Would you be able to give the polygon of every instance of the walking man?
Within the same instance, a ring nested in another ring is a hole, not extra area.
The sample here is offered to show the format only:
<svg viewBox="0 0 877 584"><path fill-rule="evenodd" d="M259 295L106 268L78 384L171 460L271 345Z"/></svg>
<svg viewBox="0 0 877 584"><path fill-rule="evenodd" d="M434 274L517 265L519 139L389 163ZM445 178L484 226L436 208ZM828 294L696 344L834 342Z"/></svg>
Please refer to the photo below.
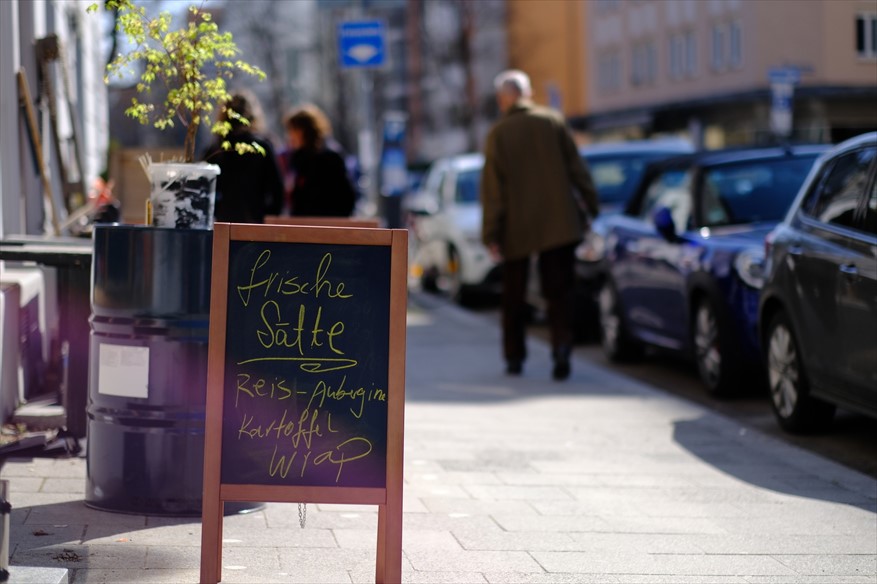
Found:
<svg viewBox="0 0 877 584"><path fill-rule="evenodd" d="M526 356L526 295L530 258L537 254L542 294L547 302L554 363L553 378L561 381L570 375L570 355L573 341L574 279L574 249L583 238L588 216L595 217L598 212L597 196L589 173L579 154L561 113L532 104L530 80L524 72L512 70L500 74L495 78L496 97L502 117L491 129L486 139L484 168L481 185L483 213L482 239L496 260L502 262L502 312L503 350L508 374L520 375Z"/></svg>

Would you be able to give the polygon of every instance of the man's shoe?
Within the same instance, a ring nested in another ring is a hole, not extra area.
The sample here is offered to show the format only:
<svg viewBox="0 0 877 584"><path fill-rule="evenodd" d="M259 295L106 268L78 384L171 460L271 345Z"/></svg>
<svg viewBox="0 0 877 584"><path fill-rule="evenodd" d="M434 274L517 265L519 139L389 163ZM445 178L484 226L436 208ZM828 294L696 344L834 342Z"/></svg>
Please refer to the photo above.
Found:
<svg viewBox="0 0 877 584"><path fill-rule="evenodd" d="M571 371L571 367L568 359L566 360L556 360L552 374L554 379L560 381L567 379L570 375Z"/></svg>
<svg viewBox="0 0 877 584"><path fill-rule="evenodd" d="M561 346L556 349L554 353L554 367L552 375L555 380L565 380L570 376L571 370L570 361L571 347L567 346Z"/></svg>
<svg viewBox="0 0 877 584"><path fill-rule="evenodd" d="M510 361L507 363L506 372L509 375L521 375L522 371L522 362L518 361Z"/></svg>

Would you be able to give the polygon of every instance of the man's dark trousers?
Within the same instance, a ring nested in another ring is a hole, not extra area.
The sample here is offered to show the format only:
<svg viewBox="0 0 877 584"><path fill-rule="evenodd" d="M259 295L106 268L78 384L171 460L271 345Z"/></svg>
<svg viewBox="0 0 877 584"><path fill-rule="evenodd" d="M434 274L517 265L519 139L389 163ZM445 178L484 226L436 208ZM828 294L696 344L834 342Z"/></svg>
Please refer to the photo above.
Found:
<svg viewBox="0 0 877 584"><path fill-rule="evenodd" d="M574 251L577 243L544 251L538 254L538 263L541 289L548 306L548 317L553 353L556 357L559 351L569 351L573 341L574 281ZM526 298L530 258L505 260L502 266L502 300L503 338L504 354L507 364L522 363L526 358L526 341L527 307Z"/></svg>

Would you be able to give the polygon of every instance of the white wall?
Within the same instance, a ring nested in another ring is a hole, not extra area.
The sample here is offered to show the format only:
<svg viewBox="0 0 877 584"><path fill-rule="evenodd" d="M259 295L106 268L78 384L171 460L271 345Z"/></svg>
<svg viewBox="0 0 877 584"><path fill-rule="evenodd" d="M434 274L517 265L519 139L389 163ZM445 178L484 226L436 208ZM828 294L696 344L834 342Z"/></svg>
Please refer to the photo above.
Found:
<svg viewBox="0 0 877 584"><path fill-rule="evenodd" d="M18 2L0 2L0 81L0 148L0 237L20 230L22 209L21 200L21 182L19 174L19 141L18 132L20 115L18 106L16 72L20 63L18 22L19 18Z"/></svg>
<svg viewBox="0 0 877 584"><path fill-rule="evenodd" d="M25 70L33 100L37 102L38 82L35 41L52 33L58 34L66 54L71 93L79 119L79 134L86 191L94 178L104 169L108 140L106 87L103 82L102 16L85 13L89 0L2 0L0 4L0 237L15 234L48 234L44 194L20 100L16 74L21 68ZM51 179L51 187L57 207L63 211L61 188L58 178L58 161L52 142L47 108L40 109L35 102L43 154ZM58 124L62 142L70 138L72 127L66 104L58 101ZM54 80L55 92L59 100L63 94L61 79Z"/></svg>

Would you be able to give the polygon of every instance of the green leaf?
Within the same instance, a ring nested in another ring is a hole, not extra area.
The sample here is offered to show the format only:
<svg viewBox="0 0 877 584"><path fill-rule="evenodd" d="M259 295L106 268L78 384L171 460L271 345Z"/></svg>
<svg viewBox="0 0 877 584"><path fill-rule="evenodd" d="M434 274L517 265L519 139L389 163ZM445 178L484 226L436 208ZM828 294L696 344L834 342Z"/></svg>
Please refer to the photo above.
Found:
<svg viewBox="0 0 877 584"><path fill-rule="evenodd" d="M240 72L263 80L267 77L262 70L241 60L231 60L240 53L231 33L221 31L209 12L190 5L189 14L175 29L171 14L167 10L154 17L148 17L144 2L132 0L105 0L104 5L107 10L118 10L116 30L126 38L130 49L115 56L107 67L104 80L107 84L111 78L133 73L132 66L140 64L139 79L134 87L144 100L143 104L134 98L125 113L141 123L152 122L154 126L163 130L174 127L175 121L180 121L185 126L198 126L217 108L226 103L230 97L226 82ZM227 135L231 128L228 122L214 124L210 131L221 136ZM165 87L165 99L152 97L152 87L155 82ZM89 14L99 12L99 3L93 3L86 9ZM238 151L260 151L251 145L244 145ZM243 124L249 122L238 117ZM158 101L150 104L150 98Z"/></svg>

